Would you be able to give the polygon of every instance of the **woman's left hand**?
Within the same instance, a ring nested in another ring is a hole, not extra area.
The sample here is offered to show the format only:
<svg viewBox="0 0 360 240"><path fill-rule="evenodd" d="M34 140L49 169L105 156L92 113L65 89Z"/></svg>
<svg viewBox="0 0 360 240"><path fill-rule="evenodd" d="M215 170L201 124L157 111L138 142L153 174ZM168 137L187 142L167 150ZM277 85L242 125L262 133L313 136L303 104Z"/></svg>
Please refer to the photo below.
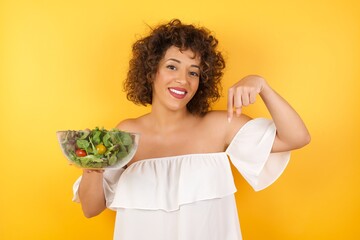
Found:
<svg viewBox="0 0 360 240"><path fill-rule="evenodd" d="M260 93L267 84L264 78L260 76L254 75L250 75L245 77L228 89L228 117L229 123L233 116L234 110L238 118L241 114L243 106L248 106L249 104L253 104L256 100L256 96Z"/></svg>

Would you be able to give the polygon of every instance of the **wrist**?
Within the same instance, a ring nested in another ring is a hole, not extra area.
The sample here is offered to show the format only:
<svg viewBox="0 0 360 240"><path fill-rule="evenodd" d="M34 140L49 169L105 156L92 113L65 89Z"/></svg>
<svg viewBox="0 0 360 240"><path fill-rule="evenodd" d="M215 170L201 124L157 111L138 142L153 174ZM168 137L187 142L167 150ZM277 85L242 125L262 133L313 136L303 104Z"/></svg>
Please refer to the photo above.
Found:
<svg viewBox="0 0 360 240"><path fill-rule="evenodd" d="M83 174L101 174L105 171L103 169L95 170L97 169L83 169Z"/></svg>
<svg viewBox="0 0 360 240"><path fill-rule="evenodd" d="M260 87L260 89L259 94L265 91L268 91L270 87L267 82L265 78L264 78L260 76L256 75L253 77L256 77L259 83Z"/></svg>

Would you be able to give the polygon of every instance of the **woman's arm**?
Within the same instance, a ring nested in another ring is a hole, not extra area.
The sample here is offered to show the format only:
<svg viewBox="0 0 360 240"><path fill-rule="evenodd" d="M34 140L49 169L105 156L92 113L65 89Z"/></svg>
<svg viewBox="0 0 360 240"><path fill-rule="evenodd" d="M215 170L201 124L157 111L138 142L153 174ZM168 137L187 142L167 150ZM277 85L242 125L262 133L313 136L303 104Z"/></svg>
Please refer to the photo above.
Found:
<svg viewBox="0 0 360 240"><path fill-rule="evenodd" d="M273 90L261 76L251 75L244 78L229 89L228 96L228 118L229 122L232 121L234 110L237 117L240 117L242 107L254 103L258 94L260 95L271 115L277 129L276 137L273 145L272 152L276 152L287 151L303 147L310 142L310 135L303 121L297 113L289 104L289 103ZM236 126L236 124L229 124Z"/></svg>
<svg viewBox="0 0 360 240"><path fill-rule="evenodd" d="M79 188L79 195L80 201L84 215L89 218L96 216L102 212L106 207L105 197L103 187L103 171L94 171L84 169L83 173Z"/></svg>

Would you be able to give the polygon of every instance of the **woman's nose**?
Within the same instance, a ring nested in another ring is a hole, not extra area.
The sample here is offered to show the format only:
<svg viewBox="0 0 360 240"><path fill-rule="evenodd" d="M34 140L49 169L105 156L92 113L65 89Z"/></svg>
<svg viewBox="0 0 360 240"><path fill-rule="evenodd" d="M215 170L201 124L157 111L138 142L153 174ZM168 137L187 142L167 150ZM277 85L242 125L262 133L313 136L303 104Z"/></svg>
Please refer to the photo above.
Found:
<svg viewBox="0 0 360 240"><path fill-rule="evenodd" d="M185 71L179 71L179 73L176 77L175 83L176 82L180 84L186 84L187 80L187 75Z"/></svg>

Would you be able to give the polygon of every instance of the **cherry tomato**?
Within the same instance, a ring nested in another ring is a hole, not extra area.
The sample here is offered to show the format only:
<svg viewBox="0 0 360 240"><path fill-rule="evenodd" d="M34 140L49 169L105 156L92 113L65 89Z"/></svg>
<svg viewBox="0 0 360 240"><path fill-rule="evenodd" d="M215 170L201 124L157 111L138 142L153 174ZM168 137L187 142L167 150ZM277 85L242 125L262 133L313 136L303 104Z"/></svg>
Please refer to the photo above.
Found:
<svg viewBox="0 0 360 240"><path fill-rule="evenodd" d="M77 149L75 152L75 154L79 157L83 157L87 156L87 154L85 150L81 149Z"/></svg>
<svg viewBox="0 0 360 240"><path fill-rule="evenodd" d="M96 147L96 149L99 155L100 154L104 154L106 151L106 147L102 144L98 144Z"/></svg>

